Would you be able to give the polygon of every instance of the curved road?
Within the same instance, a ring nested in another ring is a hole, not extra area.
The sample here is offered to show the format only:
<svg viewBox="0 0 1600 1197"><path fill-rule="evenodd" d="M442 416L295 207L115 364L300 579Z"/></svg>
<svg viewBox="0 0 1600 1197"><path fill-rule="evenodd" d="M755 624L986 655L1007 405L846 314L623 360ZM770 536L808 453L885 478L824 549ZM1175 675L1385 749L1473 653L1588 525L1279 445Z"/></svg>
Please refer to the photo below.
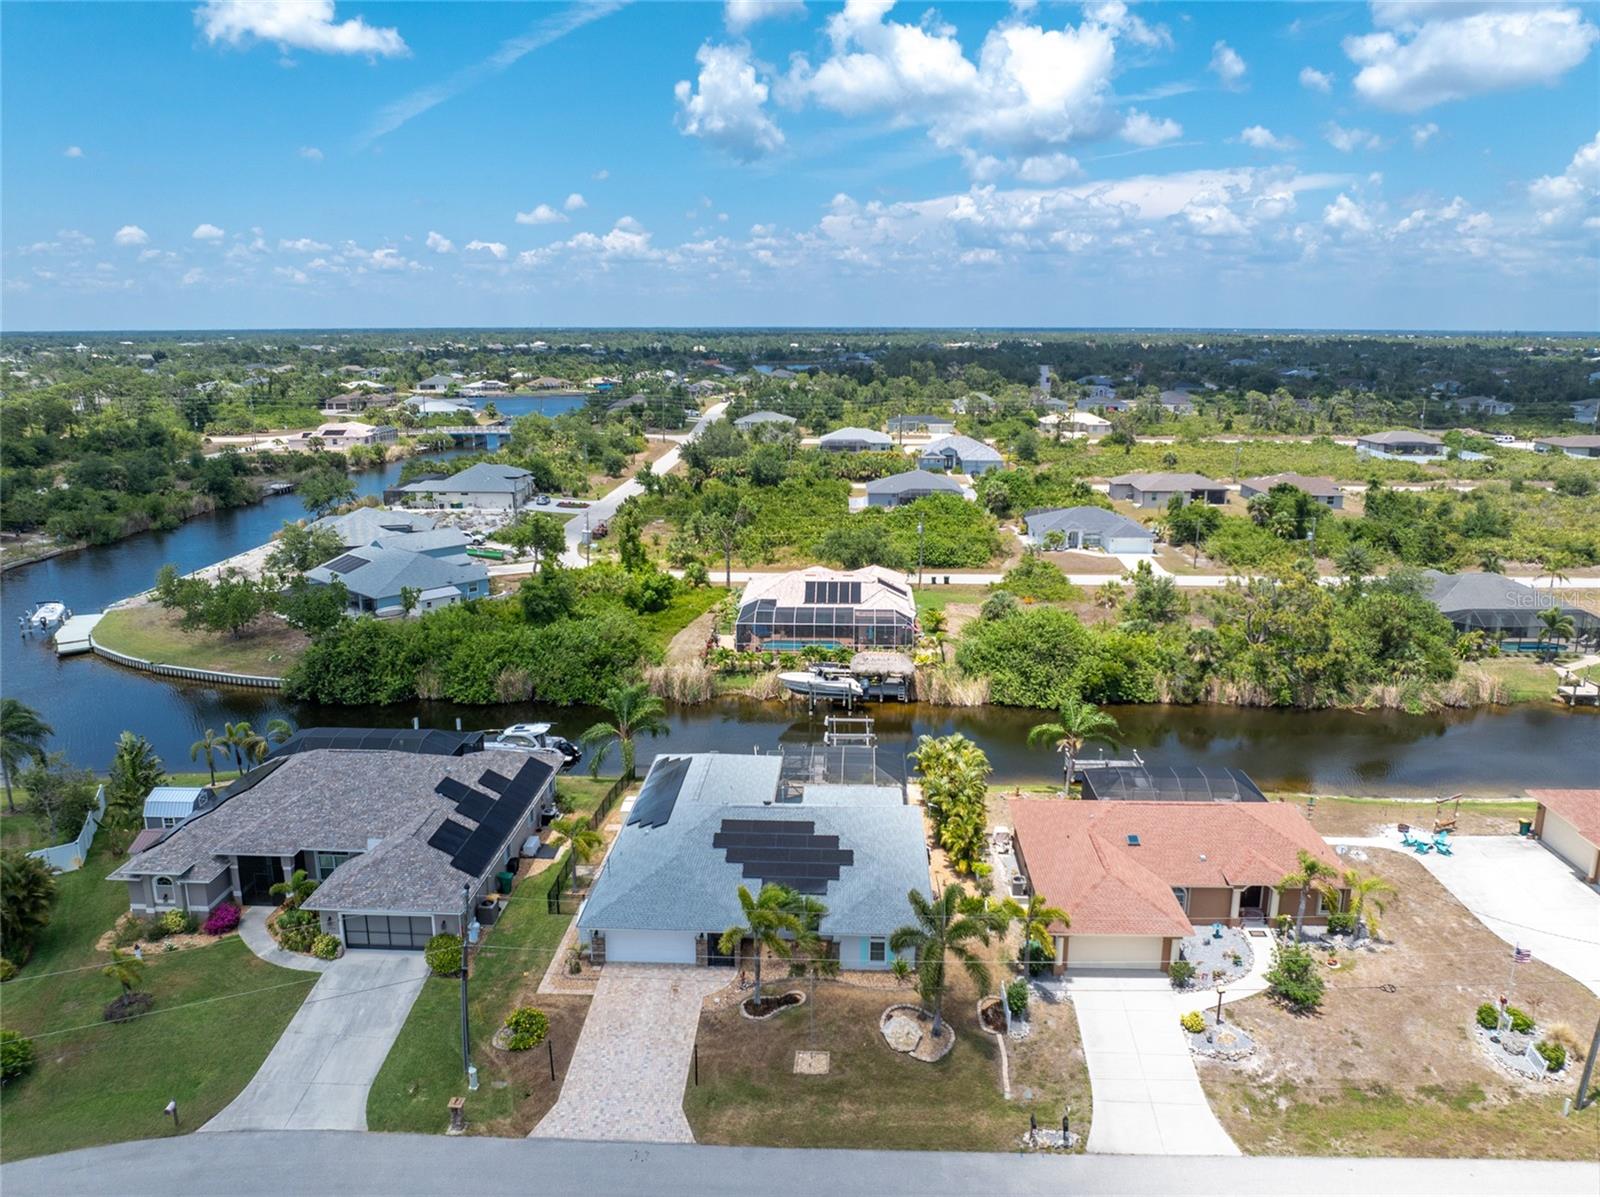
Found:
<svg viewBox="0 0 1600 1197"><path fill-rule="evenodd" d="M485 1191L601 1194L646 1197L770 1194L869 1193L882 1197L980 1193L992 1197L1069 1193L1170 1194L1294 1194L1403 1192L1410 1196L1492 1194L1593 1194L1600 1189L1600 1164L1507 1160L1240 1157L1214 1158L769 1149L538 1139L509 1139L310 1131L196 1134L140 1141L15 1162L0 1168L0 1189L20 1197L105 1193L158 1195L224 1192L240 1197L279 1197L299 1193L370 1194L392 1197Z"/></svg>

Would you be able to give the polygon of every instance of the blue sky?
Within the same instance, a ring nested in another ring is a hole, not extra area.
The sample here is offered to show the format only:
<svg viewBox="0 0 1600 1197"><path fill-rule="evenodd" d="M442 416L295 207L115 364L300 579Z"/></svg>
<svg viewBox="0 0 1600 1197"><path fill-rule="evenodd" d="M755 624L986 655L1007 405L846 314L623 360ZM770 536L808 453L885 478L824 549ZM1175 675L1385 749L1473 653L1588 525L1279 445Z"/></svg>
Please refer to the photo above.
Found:
<svg viewBox="0 0 1600 1197"><path fill-rule="evenodd" d="M336 4L329 0L214 0L196 4L9 4L4 15L0 320L6 329L318 326L699 324L1380 327L1596 329L1600 319L1600 6L1389 0L1371 4L922 4L856 3Z"/></svg>

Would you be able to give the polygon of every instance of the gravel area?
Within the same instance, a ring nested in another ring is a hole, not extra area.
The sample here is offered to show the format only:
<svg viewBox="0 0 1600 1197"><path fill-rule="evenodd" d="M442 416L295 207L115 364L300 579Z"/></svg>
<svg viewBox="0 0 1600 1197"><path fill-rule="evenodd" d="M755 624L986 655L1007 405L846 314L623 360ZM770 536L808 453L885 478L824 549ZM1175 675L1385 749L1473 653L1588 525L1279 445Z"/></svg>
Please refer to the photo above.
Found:
<svg viewBox="0 0 1600 1197"><path fill-rule="evenodd" d="M1209 1058L1232 1062L1242 1060L1255 1053L1256 1045L1250 1035L1241 1027L1226 1020L1221 1027L1217 1027L1214 1010L1203 1014L1207 1029L1198 1033L1186 1033L1192 1053Z"/></svg>
<svg viewBox="0 0 1600 1197"><path fill-rule="evenodd" d="M1212 926L1206 925L1180 942L1181 956L1195 966L1194 986L1208 987L1219 982L1228 982L1247 975L1255 958L1249 936L1241 929L1224 927L1220 938L1214 937ZM1233 958L1236 953L1241 963L1235 964Z"/></svg>
<svg viewBox="0 0 1600 1197"><path fill-rule="evenodd" d="M1532 1049L1538 1034L1519 1034L1513 1031L1493 1032L1475 1025L1475 1037L1487 1056L1500 1067L1513 1075L1535 1081L1546 1082L1566 1079L1567 1069L1551 1073L1543 1059Z"/></svg>

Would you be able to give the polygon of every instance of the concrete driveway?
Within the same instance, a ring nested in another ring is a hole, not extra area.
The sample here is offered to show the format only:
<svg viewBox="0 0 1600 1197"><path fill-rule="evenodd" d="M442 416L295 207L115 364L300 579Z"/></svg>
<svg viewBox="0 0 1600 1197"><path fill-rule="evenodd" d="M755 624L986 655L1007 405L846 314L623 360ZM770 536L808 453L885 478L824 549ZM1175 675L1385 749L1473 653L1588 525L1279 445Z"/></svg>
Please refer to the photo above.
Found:
<svg viewBox="0 0 1600 1197"><path fill-rule="evenodd" d="M733 980L731 971L683 966L609 964L603 969L557 1102L529 1137L690 1143L694 1139L682 1107L703 998Z"/></svg>
<svg viewBox="0 0 1600 1197"><path fill-rule="evenodd" d="M1566 863L1538 841L1512 836L1464 836L1451 838L1452 856L1442 857L1433 852L1419 857L1400 845L1397 832L1387 837L1335 841L1402 851L1416 859L1496 935L1509 943L1528 947L1536 957L1600 995L1600 890L1583 882Z"/></svg>
<svg viewBox="0 0 1600 1197"><path fill-rule="evenodd" d="M421 952L358 951L349 953L329 965L252 1080L231 1104L202 1127L201 1131L272 1130L366 1130L367 1095L422 986L427 969Z"/></svg>
<svg viewBox="0 0 1600 1197"><path fill-rule="evenodd" d="M1087 1148L1091 1153L1214 1156L1241 1154L1212 1112L1178 1023L1180 1012L1168 979L1163 975L1085 972L1061 983L1075 1006L1093 1094L1093 1113Z"/></svg>

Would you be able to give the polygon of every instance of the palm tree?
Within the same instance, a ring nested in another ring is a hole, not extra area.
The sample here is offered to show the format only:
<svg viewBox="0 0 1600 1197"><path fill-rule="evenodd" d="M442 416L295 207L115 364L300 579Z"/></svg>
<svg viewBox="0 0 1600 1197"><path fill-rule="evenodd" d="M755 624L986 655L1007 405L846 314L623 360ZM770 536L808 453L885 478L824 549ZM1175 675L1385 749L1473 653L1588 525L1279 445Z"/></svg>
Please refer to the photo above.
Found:
<svg viewBox="0 0 1600 1197"><path fill-rule="evenodd" d="M147 739L125 730L119 738L107 782L108 821L122 829L136 829L141 822L143 801L150 791L167 779L164 766Z"/></svg>
<svg viewBox="0 0 1600 1197"><path fill-rule="evenodd" d="M1566 612L1558 605L1542 609L1537 614L1540 621L1543 626L1538 639L1542 643L1547 640L1559 642L1568 640L1576 635L1576 625L1573 616Z"/></svg>
<svg viewBox="0 0 1600 1197"><path fill-rule="evenodd" d="M42 762L44 758L44 744L54 734L51 726L43 722L37 711L24 705L17 698L0 698L0 769L3 773L4 786L8 811L16 813L12 784L17 769L26 761Z"/></svg>
<svg viewBox="0 0 1600 1197"><path fill-rule="evenodd" d="M1573 556L1565 551L1553 550L1541 554L1537 559L1550 576L1550 589L1553 594L1558 580L1564 582L1570 580L1565 571L1573 567Z"/></svg>
<svg viewBox="0 0 1600 1197"><path fill-rule="evenodd" d="M1076 757L1087 741L1096 740L1115 746L1110 734L1118 730L1117 721L1077 695L1072 695L1061 706L1058 721L1039 724L1031 728L1028 735L1028 745L1048 743L1063 754L1065 788L1070 791L1075 769Z"/></svg>
<svg viewBox="0 0 1600 1197"><path fill-rule="evenodd" d="M1338 892L1332 881L1339 877L1338 869L1326 865L1305 851L1298 851L1298 869L1284 877L1278 884L1277 890L1298 889L1298 903L1295 921L1295 937L1297 944L1300 939L1308 893L1315 891L1327 896Z"/></svg>
<svg viewBox="0 0 1600 1197"><path fill-rule="evenodd" d="M815 985L819 979L838 977L842 964L820 935L820 922L828 912L827 906L817 898L804 894L792 893L789 909L801 923L802 929L794 944L794 956L791 960L790 976L808 978L808 1004L810 1008L808 1034L814 1037L815 1025Z"/></svg>
<svg viewBox="0 0 1600 1197"><path fill-rule="evenodd" d="M935 1019L933 1033L936 1039L942 1031L942 1000L947 989L946 958L953 955L982 992L990 985L990 972L984 960L967 945L974 940L988 944L989 932L983 917L961 913L967 897L961 886L951 885L932 900L913 888L907 895L916 922L899 927L890 935L889 946L898 954L910 948L916 955L919 995L923 1002L933 1006Z"/></svg>
<svg viewBox="0 0 1600 1197"><path fill-rule="evenodd" d="M1397 890L1391 883L1376 875L1363 876L1354 868L1344 871L1341 881L1350 894L1349 911L1356 920L1358 926L1364 915L1370 937L1377 939L1380 933L1379 916L1386 912L1385 898L1393 896ZM1376 915L1368 909L1369 905L1377 911Z"/></svg>
<svg viewBox="0 0 1600 1197"><path fill-rule="evenodd" d="M241 752L247 736L254 733L248 722L241 722L235 723L225 723L222 741L231 752L235 762L237 772L242 776L244 768Z"/></svg>
<svg viewBox="0 0 1600 1197"><path fill-rule="evenodd" d="M207 763L210 776L210 784L214 787L216 783L215 770L215 755L220 750L226 750L229 740L218 735L214 729L207 728L202 738L191 745L191 762L203 754Z"/></svg>
<svg viewBox="0 0 1600 1197"><path fill-rule="evenodd" d="M942 608L928 611L922 621L924 633L932 639L939 649L941 660L944 661L945 651L944 634L948 626L947 616Z"/></svg>
<svg viewBox="0 0 1600 1197"><path fill-rule="evenodd" d="M113 949L111 962L101 969L103 975L118 982L124 994L134 993L143 977L144 965L140 960L129 954Z"/></svg>
<svg viewBox="0 0 1600 1197"><path fill-rule="evenodd" d="M8 954L19 962L26 959L31 944L50 921L57 885L50 869L41 859L28 856L20 851L0 851L0 941L6 945Z"/></svg>
<svg viewBox="0 0 1600 1197"><path fill-rule="evenodd" d="M269 721L266 732L266 738L269 744L276 745L286 742L294 733L294 725L287 720L276 718Z"/></svg>
<svg viewBox="0 0 1600 1197"><path fill-rule="evenodd" d="M762 985L762 955L766 949L785 959L790 959L793 951L792 941L804 937L807 927L793 910L795 894L786 887L770 883L763 885L758 895L753 898L746 886L739 885L737 895L741 908L742 922L730 925L721 935L718 946L724 956L735 953L744 939L751 939L754 944L754 1000L759 1004Z"/></svg>
<svg viewBox="0 0 1600 1197"><path fill-rule="evenodd" d="M318 888L319 882L311 878L304 869L296 869L287 880L272 885L269 890L270 895L283 898L285 906L289 909L297 909Z"/></svg>
<svg viewBox="0 0 1600 1197"><path fill-rule="evenodd" d="M565 838L574 856L579 862L587 864L604 848L604 838L600 832L591 827L587 818L579 815L575 815L553 821L552 827Z"/></svg>
<svg viewBox="0 0 1600 1197"><path fill-rule="evenodd" d="M1018 909L1016 918L1022 929L1024 962L1029 962L1035 954L1045 960L1053 960L1055 955L1054 938L1051 928L1054 923L1070 928L1070 917L1065 910L1050 905L1042 895L1035 893L1029 896L1027 907Z"/></svg>
<svg viewBox="0 0 1600 1197"><path fill-rule="evenodd" d="M1498 574L1503 573L1505 562L1503 556L1495 550L1491 548L1481 551L1478 557L1478 563L1481 570L1486 573Z"/></svg>
<svg viewBox="0 0 1600 1197"><path fill-rule="evenodd" d="M601 763L609 748L609 741L615 741L619 748L623 777L631 779L634 775L636 736L645 734L654 738L668 733L671 729L665 718L665 706L661 699L651 694L645 684L638 683L612 689L606 696L604 705L611 715L611 721L595 723L580 736L579 743L585 748L604 743L591 760L591 776L598 776Z"/></svg>

